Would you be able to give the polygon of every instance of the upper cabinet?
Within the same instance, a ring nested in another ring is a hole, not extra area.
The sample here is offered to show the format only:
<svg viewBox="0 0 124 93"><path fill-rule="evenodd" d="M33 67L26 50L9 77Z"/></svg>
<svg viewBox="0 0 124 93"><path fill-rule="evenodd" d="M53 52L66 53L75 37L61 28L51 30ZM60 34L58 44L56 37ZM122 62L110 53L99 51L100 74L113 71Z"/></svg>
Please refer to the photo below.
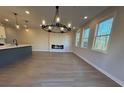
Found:
<svg viewBox="0 0 124 93"><path fill-rule="evenodd" d="M0 38L6 38L5 28L2 26L0 26Z"/></svg>

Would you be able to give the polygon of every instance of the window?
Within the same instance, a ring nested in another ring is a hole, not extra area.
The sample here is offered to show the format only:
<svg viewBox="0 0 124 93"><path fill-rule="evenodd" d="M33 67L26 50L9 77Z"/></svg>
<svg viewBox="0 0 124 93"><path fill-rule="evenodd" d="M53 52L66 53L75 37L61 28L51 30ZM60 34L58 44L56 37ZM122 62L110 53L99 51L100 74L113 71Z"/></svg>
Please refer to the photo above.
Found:
<svg viewBox="0 0 124 93"><path fill-rule="evenodd" d="M86 48L87 48L88 44L88 40L90 31L90 28L89 27L85 27L82 34L82 40L81 47Z"/></svg>
<svg viewBox="0 0 124 93"><path fill-rule="evenodd" d="M80 42L80 32L76 32L76 39L75 43L76 47L78 47Z"/></svg>
<svg viewBox="0 0 124 93"><path fill-rule="evenodd" d="M109 18L98 23L97 27L96 28L95 37L94 41L93 48L94 49L105 51L106 51L108 47L108 43L111 31L113 21L113 17Z"/></svg>

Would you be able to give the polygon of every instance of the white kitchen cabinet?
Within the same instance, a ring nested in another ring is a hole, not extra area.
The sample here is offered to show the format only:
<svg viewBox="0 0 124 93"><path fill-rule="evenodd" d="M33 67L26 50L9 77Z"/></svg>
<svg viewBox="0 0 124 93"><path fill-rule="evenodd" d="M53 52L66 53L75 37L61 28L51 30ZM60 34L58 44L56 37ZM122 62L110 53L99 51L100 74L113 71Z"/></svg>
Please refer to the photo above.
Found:
<svg viewBox="0 0 124 93"><path fill-rule="evenodd" d="M5 40L6 37L5 28L2 26L0 26L0 38L4 38Z"/></svg>

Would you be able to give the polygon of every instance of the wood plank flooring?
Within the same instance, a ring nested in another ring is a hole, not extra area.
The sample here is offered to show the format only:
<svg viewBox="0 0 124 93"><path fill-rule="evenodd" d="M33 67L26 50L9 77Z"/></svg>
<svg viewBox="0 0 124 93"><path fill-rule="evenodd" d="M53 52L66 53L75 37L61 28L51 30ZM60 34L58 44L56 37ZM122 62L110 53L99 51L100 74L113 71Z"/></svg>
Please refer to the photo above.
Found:
<svg viewBox="0 0 124 93"><path fill-rule="evenodd" d="M6 68L1 68L0 71L0 86L3 87L119 87L119 85L106 76L101 73L94 68L89 65L78 57L72 53L58 53L40 52L33 52L33 55L30 57L15 64L7 66Z"/></svg>

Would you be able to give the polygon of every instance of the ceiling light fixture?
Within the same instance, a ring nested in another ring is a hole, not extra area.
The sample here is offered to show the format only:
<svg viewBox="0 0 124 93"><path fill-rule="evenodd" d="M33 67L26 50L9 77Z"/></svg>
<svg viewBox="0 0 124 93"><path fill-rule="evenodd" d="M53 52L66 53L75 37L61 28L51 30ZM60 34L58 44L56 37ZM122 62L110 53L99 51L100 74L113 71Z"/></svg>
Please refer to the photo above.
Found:
<svg viewBox="0 0 124 93"><path fill-rule="evenodd" d="M56 19L56 23L59 23L60 22L60 18L58 16Z"/></svg>
<svg viewBox="0 0 124 93"><path fill-rule="evenodd" d="M10 20L7 19L3 19L7 22Z"/></svg>
<svg viewBox="0 0 124 93"><path fill-rule="evenodd" d="M56 10L54 19L52 24L46 24L45 20L42 20L42 25L40 25L43 30L46 31L56 33L61 33L70 32L72 30L71 25L71 24L70 22L67 26L61 23L60 22L59 10L59 6L56 6Z"/></svg>
<svg viewBox="0 0 124 93"><path fill-rule="evenodd" d="M47 28L50 30L53 28L50 26Z"/></svg>
<svg viewBox="0 0 124 93"><path fill-rule="evenodd" d="M68 27L70 28L71 27L71 23L68 23Z"/></svg>
<svg viewBox="0 0 124 93"><path fill-rule="evenodd" d="M29 11L25 11L26 14L30 14L30 12Z"/></svg>
<svg viewBox="0 0 124 93"><path fill-rule="evenodd" d="M29 29L25 29L26 32L29 32Z"/></svg>
<svg viewBox="0 0 124 93"><path fill-rule="evenodd" d="M64 29L65 28L61 27L61 31L64 31Z"/></svg>
<svg viewBox="0 0 124 93"><path fill-rule="evenodd" d="M17 18L18 14L16 13L14 13L15 17L15 25L18 30L20 27L18 21L18 16Z"/></svg>
<svg viewBox="0 0 124 93"><path fill-rule="evenodd" d="M29 31L29 27L28 22L30 21L26 20L25 21L25 25L24 25L26 33L27 32Z"/></svg>
<svg viewBox="0 0 124 93"><path fill-rule="evenodd" d="M84 16L84 19L88 19L88 16Z"/></svg>
<svg viewBox="0 0 124 93"><path fill-rule="evenodd" d="M42 20L42 25L45 25L46 22L44 21L46 20Z"/></svg>

